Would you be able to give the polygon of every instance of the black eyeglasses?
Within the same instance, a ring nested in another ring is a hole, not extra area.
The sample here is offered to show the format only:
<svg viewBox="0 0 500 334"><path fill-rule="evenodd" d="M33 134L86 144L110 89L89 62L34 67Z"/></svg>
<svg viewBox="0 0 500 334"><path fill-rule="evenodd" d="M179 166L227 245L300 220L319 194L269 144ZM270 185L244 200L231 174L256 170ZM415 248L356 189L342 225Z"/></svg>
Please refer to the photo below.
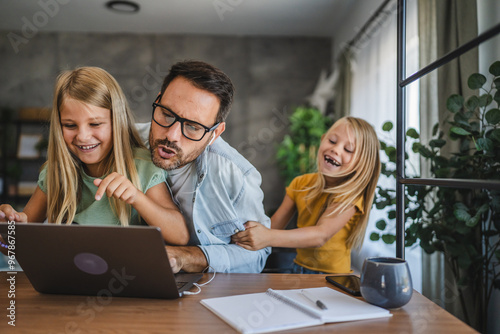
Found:
<svg viewBox="0 0 500 334"><path fill-rule="evenodd" d="M182 134L188 139L195 141L199 141L202 140L206 133L210 132L216 129L220 125L220 121L210 128L205 126L204 125L194 121L180 117L171 110L166 107L161 105L155 102L161 100L161 94L152 105L153 107L153 112L152 117L155 123L162 127L167 128L171 127L176 121L180 122Z"/></svg>

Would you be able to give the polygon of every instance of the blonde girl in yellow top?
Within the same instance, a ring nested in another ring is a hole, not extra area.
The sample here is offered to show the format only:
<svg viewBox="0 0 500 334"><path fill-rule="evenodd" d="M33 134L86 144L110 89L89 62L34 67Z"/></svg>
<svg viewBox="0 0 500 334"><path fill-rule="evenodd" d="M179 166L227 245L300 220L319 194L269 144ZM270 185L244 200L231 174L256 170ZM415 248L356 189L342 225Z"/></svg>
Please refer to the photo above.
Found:
<svg viewBox="0 0 500 334"><path fill-rule="evenodd" d="M0 221L11 220L18 222L41 222L47 219L50 223L63 224L112 225L132 225L141 224L143 220L150 225L160 227L165 241L171 244L185 245L189 238L189 233L182 214L173 202L166 185L164 171L158 168L151 162L150 153L142 144L134 125L133 118L122 90L114 78L105 70L95 67L83 67L70 71L65 71L58 77L54 91L53 108L50 123L48 154L48 159L40 173L37 188L22 212L17 212L8 204L0 205Z"/></svg>
<svg viewBox="0 0 500 334"><path fill-rule="evenodd" d="M246 230L233 235L233 242L246 249L256 250L266 247L282 247L297 248L297 255L294 261L294 273L350 273L350 254L353 247L358 248L362 245L380 171L379 142L373 127L360 118L345 117L340 119L322 136L317 159L318 172L296 177L287 188L283 202L271 219L271 229L252 221L246 223ZM298 211L297 229L286 230L284 229L296 211Z"/></svg>

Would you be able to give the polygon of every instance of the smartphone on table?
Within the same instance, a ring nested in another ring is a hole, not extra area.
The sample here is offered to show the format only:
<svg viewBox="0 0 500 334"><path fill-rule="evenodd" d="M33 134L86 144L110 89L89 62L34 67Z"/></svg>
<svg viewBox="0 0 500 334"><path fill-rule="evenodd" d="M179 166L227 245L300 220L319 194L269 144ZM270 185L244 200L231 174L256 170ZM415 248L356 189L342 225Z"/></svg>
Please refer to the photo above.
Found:
<svg viewBox="0 0 500 334"><path fill-rule="evenodd" d="M361 296L360 289L360 279L357 275L348 274L350 275L345 275L327 276L325 277L328 282L345 291L352 295L357 296Z"/></svg>

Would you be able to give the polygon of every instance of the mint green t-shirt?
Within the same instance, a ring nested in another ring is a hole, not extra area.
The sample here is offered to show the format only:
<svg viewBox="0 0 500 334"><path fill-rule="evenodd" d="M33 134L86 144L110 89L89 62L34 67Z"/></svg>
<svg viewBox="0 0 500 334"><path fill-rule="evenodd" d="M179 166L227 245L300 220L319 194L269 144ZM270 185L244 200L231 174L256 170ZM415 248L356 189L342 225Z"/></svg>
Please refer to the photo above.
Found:
<svg viewBox="0 0 500 334"><path fill-rule="evenodd" d="M89 176L82 169L82 179L83 183L81 191L81 198L78 205L74 221L81 225L120 225L120 222L113 212L110 200L105 194L100 201L95 201L95 195L98 188L92 183L96 178ZM162 169L155 166L151 161L150 152L145 149L136 148L133 150L134 156L134 161L142 187L141 191L144 193L149 189L159 184L166 181L166 172ZM47 193L46 177L47 167L46 167L39 173L38 185L43 192ZM138 225L143 224L136 210L132 208L131 217L129 221L129 225Z"/></svg>

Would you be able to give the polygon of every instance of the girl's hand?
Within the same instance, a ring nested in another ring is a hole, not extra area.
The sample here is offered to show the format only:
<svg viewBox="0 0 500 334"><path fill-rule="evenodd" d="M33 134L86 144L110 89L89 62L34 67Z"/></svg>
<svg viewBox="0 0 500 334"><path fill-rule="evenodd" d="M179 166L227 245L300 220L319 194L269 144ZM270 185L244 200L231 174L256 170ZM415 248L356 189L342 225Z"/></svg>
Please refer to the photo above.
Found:
<svg viewBox="0 0 500 334"><path fill-rule="evenodd" d="M237 233L232 236L232 241L237 245L248 250L258 250L270 246L271 233L270 229L257 222L251 221L247 221L245 225L246 230Z"/></svg>
<svg viewBox="0 0 500 334"><path fill-rule="evenodd" d="M27 215L23 212L18 212L14 210L12 206L7 204L4 204L0 205L0 222L4 222L11 221L27 223Z"/></svg>
<svg viewBox="0 0 500 334"><path fill-rule="evenodd" d="M132 183L128 178L115 172L109 175L103 179L95 179L94 184L99 187L94 198L99 201L105 193L109 197L114 197L127 203L128 204L133 205L139 193L141 193Z"/></svg>

